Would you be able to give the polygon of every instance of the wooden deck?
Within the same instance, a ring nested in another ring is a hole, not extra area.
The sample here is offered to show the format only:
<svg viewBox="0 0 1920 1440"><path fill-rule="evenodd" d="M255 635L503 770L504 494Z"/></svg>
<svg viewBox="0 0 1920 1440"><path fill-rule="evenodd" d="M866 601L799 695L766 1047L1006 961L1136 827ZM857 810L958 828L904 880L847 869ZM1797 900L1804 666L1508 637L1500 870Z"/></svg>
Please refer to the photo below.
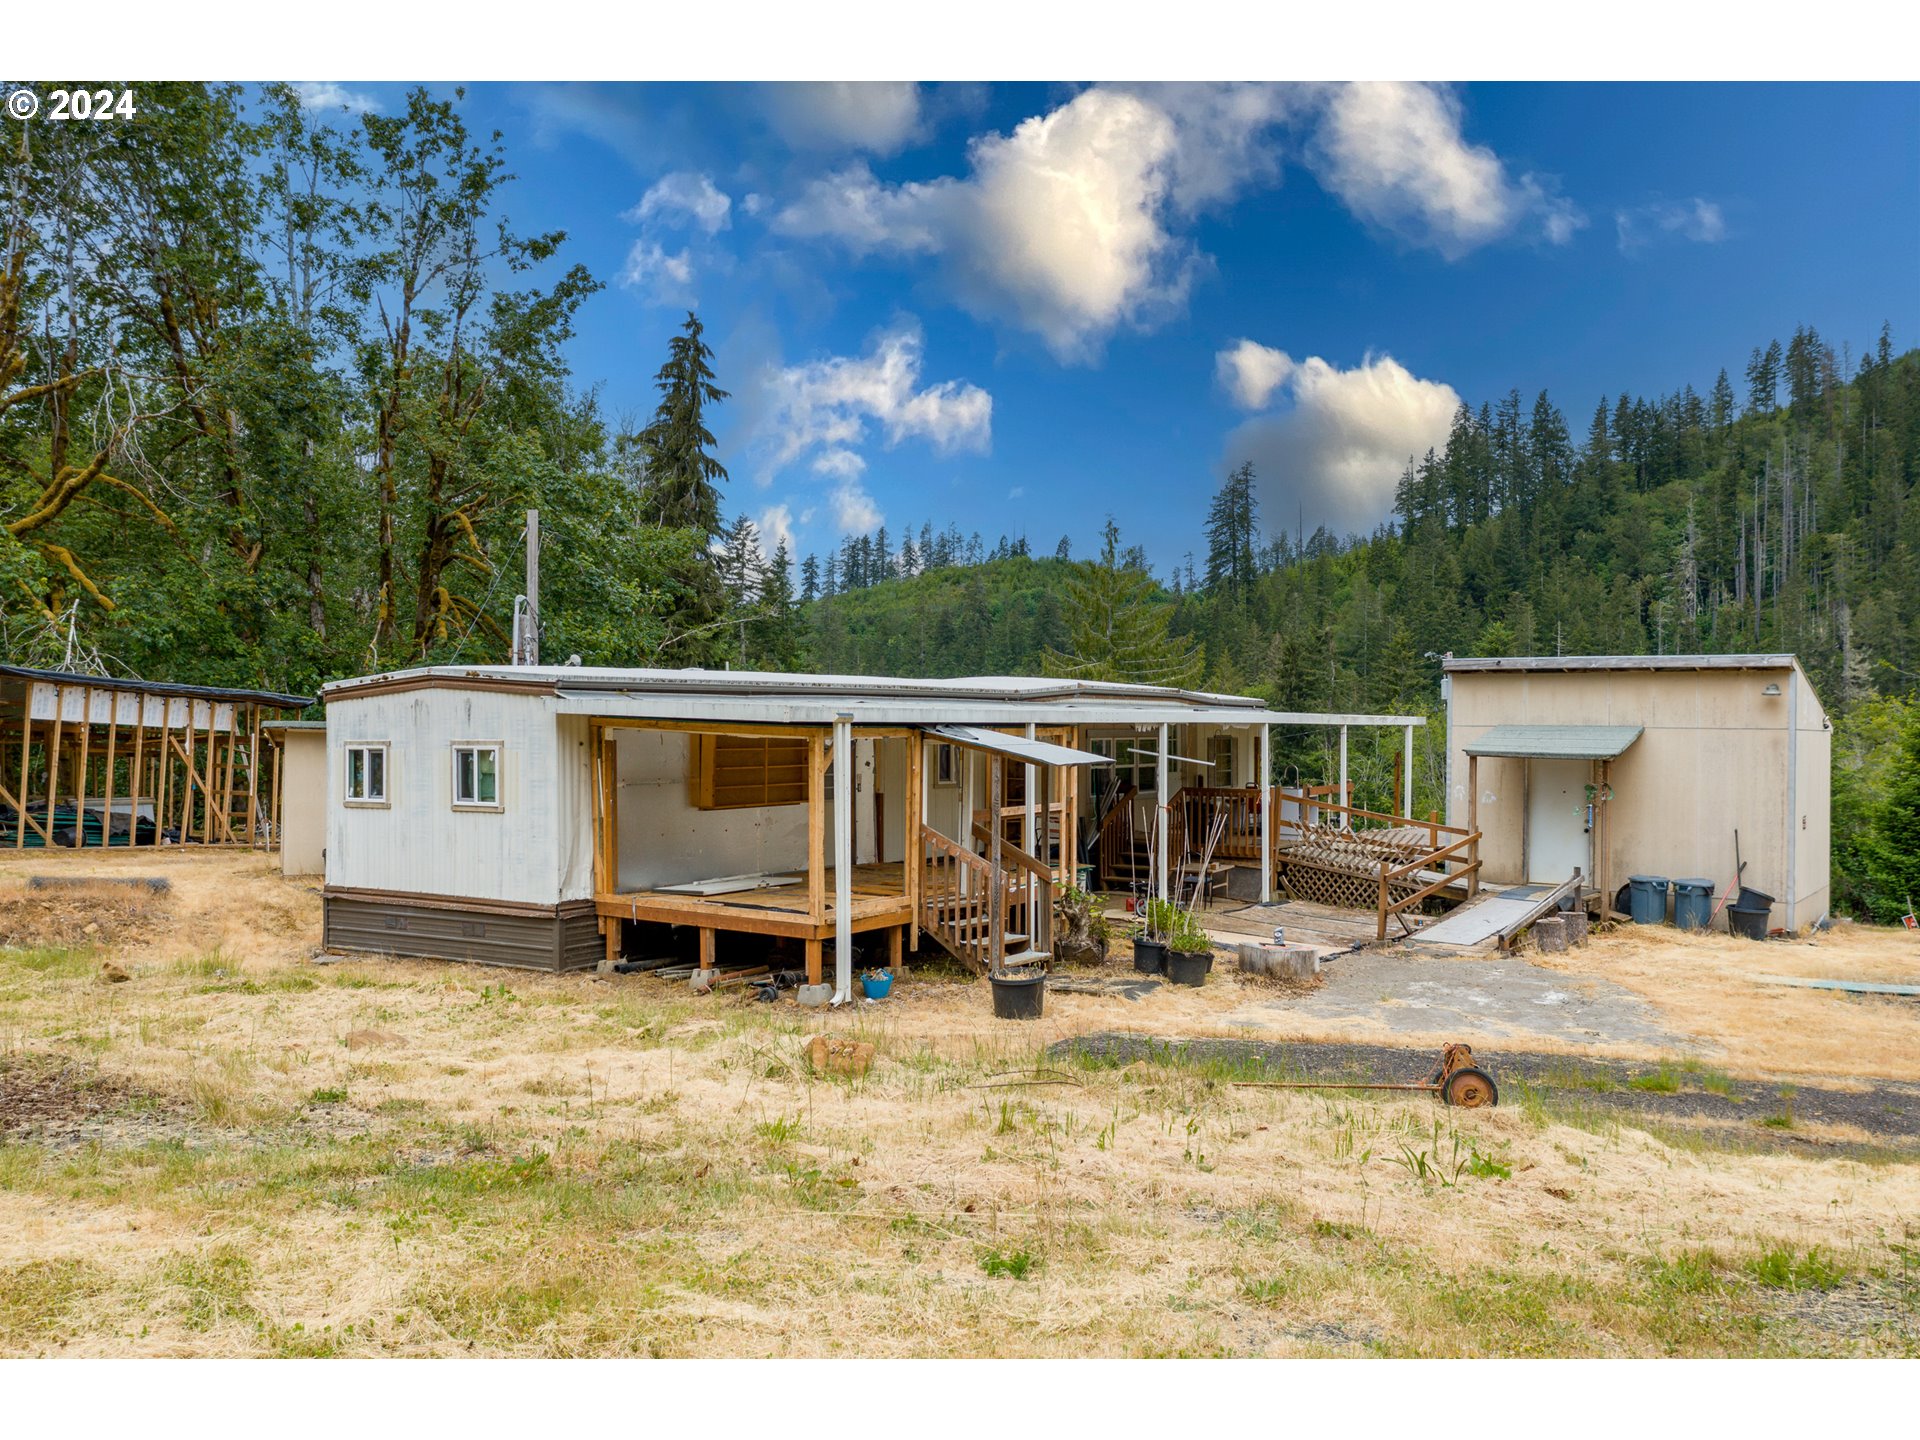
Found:
<svg viewBox="0 0 1920 1440"><path fill-rule="evenodd" d="M620 919L683 926L698 930L702 967L711 968L717 933L723 931L802 940L810 984L821 983L823 945L837 930L836 873L827 869L823 910L817 919L810 911L807 881L763 889L709 897L659 891L601 892L595 896L596 913L607 925L608 956L613 959L618 943ZM905 933L913 919L911 898L906 893L903 863L856 865L852 878L851 931L856 934L888 929L890 967L899 970L905 947Z"/></svg>

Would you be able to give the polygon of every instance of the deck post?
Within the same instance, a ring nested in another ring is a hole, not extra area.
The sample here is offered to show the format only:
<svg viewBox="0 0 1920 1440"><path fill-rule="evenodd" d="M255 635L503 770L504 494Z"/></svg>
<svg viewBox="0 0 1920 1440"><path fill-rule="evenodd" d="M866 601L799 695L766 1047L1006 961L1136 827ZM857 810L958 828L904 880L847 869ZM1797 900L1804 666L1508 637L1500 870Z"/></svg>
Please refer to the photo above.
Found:
<svg viewBox="0 0 1920 1440"><path fill-rule="evenodd" d="M1351 830L1351 815L1344 811L1351 806L1351 795L1349 787L1348 746L1348 727L1343 724L1340 729L1339 776L1339 804L1344 807L1341 817L1341 829Z"/></svg>
<svg viewBox="0 0 1920 1440"><path fill-rule="evenodd" d="M76 816L74 848L79 849L85 848L85 816L87 792L89 786L90 746L92 726L91 711L93 687L85 686L82 690L82 723L81 742L76 774Z"/></svg>
<svg viewBox="0 0 1920 1440"><path fill-rule="evenodd" d="M1035 789L1037 782L1037 768L1032 763L1024 766L1024 782L1023 847L1029 855L1037 855L1035 819ZM1036 739L1036 724L1029 722L1025 728L1025 737L1031 741Z"/></svg>
<svg viewBox="0 0 1920 1440"><path fill-rule="evenodd" d="M1470 834L1478 836L1479 828L1477 817L1479 790L1477 778L1478 755L1468 754L1468 786L1467 827ZM1476 896L1481 876L1480 869L1476 863L1469 880L1469 898ZM1471 859L1477 862L1480 857L1477 841L1471 851Z"/></svg>
<svg viewBox="0 0 1920 1440"><path fill-rule="evenodd" d="M988 753L989 781L989 812L993 819L989 832L989 889L988 898L989 950L989 974L999 976L1004 969L1006 916L1005 879L1002 863L1002 828L997 816L1003 803L1005 760L999 753Z"/></svg>
<svg viewBox="0 0 1920 1440"><path fill-rule="evenodd" d="M1274 834L1276 820L1271 768L1271 726L1264 723L1258 726L1259 770L1261 829L1261 877L1260 896L1262 905L1271 904L1274 863Z"/></svg>
<svg viewBox="0 0 1920 1440"><path fill-rule="evenodd" d="M826 907L824 878L825 816L825 753L823 736L817 730L809 738L808 843L808 895L809 917L816 926L824 924ZM817 945L815 941L810 983L819 984Z"/></svg>
<svg viewBox="0 0 1920 1440"><path fill-rule="evenodd" d="M1600 887L1600 915L1603 920L1610 919L1613 912L1613 891L1611 880L1608 809L1610 800L1610 761L1602 759L1599 766L1599 786L1596 796L1596 810L1595 867Z"/></svg>
<svg viewBox="0 0 1920 1440"><path fill-rule="evenodd" d="M805 955L805 962L808 984L814 986L822 984L823 969L822 940L815 938L809 938L804 941Z"/></svg>
<svg viewBox="0 0 1920 1440"><path fill-rule="evenodd" d="M1163 723L1158 728L1158 753L1156 761L1156 830L1155 837L1158 898L1164 901L1169 898L1169 816L1170 812L1168 750L1170 742L1168 725Z"/></svg>
<svg viewBox="0 0 1920 1440"><path fill-rule="evenodd" d="M897 979L903 967L903 941L906 927L896 926L887 929L889 969Z"/></svg>
<svg viewBox="0 0 1920 1440"><path fill-rule="evenodd" d="M852 739L852 714L843 712L834 720L835 886L835 920L836 976L833 1003L840 1004L851 998L852 982L852 841L853 819L852 784L854 763Z"/></svg>
<svg viewBox="0 0 1920 1440"><path fill-rule="evenodd" d="M1413 763L1414 753L1414 727L1410 724L1404 727L1402 758L1402 815L1413 816L1414 796Z"/></svg>
<svg viewBox="0 0 1920 1440"><path fill-rule="evenodd" d="M911 730L906 740L907 793L903 798L903 873L904 889L909 908L912 947L917 950L920 936L921 889L925 864L925 844L922 834L925 816L924 731Z"/></svg>

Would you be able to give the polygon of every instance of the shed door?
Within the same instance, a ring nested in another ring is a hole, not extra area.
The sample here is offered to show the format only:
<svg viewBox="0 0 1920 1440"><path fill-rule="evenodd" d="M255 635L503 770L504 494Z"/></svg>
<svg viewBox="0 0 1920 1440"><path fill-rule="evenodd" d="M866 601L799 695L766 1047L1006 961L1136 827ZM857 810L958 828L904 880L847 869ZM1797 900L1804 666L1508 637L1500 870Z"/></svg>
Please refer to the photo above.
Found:
<svg viewBox="0 0 1920 1440"><path fill-rule="evenodd" d="M1587 877L1593 876L1586 793L1590 764L1587 760L1536 760L1529 761L1527 878L1530 882L1558 884L1568 879L1577 867Z"/></svg>

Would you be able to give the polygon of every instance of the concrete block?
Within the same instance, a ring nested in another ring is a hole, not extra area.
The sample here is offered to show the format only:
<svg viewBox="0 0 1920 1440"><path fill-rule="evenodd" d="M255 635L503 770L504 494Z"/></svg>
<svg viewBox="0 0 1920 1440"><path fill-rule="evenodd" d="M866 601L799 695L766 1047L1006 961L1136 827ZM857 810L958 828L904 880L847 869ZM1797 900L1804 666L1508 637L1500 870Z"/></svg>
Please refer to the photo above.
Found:
<svg viewBox="0 0 1920 1440"><path fill-rule="evenodd" d="M1235 866L1226 873L1226 895L1231 899L1250 901L1258 901L1261 895L1260 874L1259 866Z"/></svg>
<svg viewBox="0 0 1920 1440"><path fill-rule="evenodd" d="M826 984L819 985L800 985L796 992L796 997L801 1005L811 1008L815 1008L827 1005L832 1000L833 986Z"/></svg>
<svg viewBox="0 0 1920 1440"><path fill-rule="evenodd" d="M689 978L689 987L697 992L705 992L710 990L719 973L716 969L696 969Z"/></svg>
<svg viewBox="0 0 1920 1440"><path fill-rule="evenodd" d="M1565 920L1558 914L1543 917L1533 923L1532 932L1538 950L1543 953L1565 952L1569 945L1569 937Z"/></svg>
<svg viewBox="0 0 1920 1440"><path fill-rule="evenodd" d="M1316 974L1319 968L1318 953L1313 947L1291 943L1278 945L1255 942L1236 946L1241 972L1278 978L1308 978Z"/></svg>

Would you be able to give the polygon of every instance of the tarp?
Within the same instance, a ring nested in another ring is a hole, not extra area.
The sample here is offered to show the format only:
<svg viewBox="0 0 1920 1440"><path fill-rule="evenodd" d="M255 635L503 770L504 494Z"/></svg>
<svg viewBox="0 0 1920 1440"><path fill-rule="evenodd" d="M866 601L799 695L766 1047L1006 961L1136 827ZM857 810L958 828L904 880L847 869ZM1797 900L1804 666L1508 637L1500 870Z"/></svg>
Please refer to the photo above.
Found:
<svg viewBox="0 0 1920 1440"><path fill-rule="evenodd" d="M1640 726L1557 725L1499 725L1465 744L1464 751L1467 755L1509 758L1614 759L1634 743L1643 732Z"/></svg>
<svg viewBox="0 0 1920 1440"><path fill-rule="evenodd" d="M1026 763L1056 766L1110 764L1107 757L1055 744L963 725L932 725L922 727L925 733L969 747L995 752Z"/></svg>

